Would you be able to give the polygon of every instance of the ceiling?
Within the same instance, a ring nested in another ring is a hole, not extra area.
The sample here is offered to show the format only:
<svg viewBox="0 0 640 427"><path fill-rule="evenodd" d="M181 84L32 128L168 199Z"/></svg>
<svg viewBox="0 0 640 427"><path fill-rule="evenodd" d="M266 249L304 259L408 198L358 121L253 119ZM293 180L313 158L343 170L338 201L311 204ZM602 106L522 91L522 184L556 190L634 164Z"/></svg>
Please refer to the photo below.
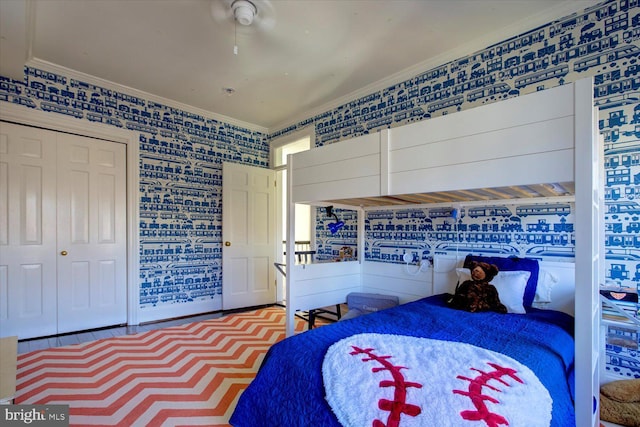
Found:
<svg viewBox="0 0 640 427"><path fill-rule="evenodd" d="M409 77L517 34L597 3L587 0L251 0L259 10L252 26L237 25L229 9L231 0L0 0L0 74L10 76L25 64L52 71L71 70L98 78L96 84L108 86L113 83L145 92L148 98L162 102L168 100L209 112L222 119L272 131Z"/></svg>

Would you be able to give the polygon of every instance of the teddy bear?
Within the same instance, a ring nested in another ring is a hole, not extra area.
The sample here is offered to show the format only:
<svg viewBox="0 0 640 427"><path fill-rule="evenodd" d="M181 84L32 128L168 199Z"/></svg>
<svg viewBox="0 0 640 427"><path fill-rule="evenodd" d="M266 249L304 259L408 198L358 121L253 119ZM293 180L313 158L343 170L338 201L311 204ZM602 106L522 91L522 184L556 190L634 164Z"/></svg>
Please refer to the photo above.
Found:
<svg viewBox="0 0 640 427"><path fill-rule="evenodd" d="M471 279L465 281L457 286L455 293L447 302L450 307L471 312L492 311L500 313L507 313L507 309L500 301L498 291L490 282L498 273L498 266L482 262L473 261L469 266L471 274Z"/></svg>

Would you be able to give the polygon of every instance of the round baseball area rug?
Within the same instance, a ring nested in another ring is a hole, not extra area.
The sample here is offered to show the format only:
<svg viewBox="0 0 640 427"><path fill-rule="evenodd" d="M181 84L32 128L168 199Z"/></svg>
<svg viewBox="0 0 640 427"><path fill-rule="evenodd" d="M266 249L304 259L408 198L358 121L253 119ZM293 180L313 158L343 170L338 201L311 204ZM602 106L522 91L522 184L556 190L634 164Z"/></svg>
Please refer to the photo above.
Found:
<svg viewBox="0 0 640 427"><path fill-rule="evenodd" d="M529 368L506 355L468 344L405 336L382 334L357 334L337 342L330 347L323 361L323 376L327 401L340 422L345 427L371 426L375 427L444 426L449 425L526 426L530 427L549 426L551 420L552 400L548 391ZM530 415L535 410L535 419Z"/></svg>

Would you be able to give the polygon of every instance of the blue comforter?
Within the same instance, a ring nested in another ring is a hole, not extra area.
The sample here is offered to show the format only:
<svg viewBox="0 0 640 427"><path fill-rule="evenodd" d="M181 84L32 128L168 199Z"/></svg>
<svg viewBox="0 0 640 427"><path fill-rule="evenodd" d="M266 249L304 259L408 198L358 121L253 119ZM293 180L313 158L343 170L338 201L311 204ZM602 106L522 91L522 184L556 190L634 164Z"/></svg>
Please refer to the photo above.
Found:
<svg viewBox="0 0 640 427"><path fill-rule="evenodd" d="M288 427L305 426L331 427L341 425L327 401L323 382L322 367L324 357L332 343L356 334L370 333L420 337L452 342L466 343L506 355L529 368L548 391L552 399L551 426L576 426L570 381L574 358L573 317L554 311L533 310L527 314L470 313L451 309L444 305L442 295L427 298L371 314L325 326L283 340L270 348L256 377L241 396L229 423L237 427L284 426ZM469 422L469 426L484 426L482 422ZM536 408L531 408L531 417L535 417Z"/></svg>

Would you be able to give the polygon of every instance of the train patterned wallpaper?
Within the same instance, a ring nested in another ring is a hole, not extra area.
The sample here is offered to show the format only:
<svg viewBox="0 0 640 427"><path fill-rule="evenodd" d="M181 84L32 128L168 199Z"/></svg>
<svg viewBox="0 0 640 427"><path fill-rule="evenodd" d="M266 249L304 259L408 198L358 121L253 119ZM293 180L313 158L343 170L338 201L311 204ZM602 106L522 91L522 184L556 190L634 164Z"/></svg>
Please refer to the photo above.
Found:
<svg viewBox="0 0 640 427"><path fill-rule="evenodd" d="M188 304L192 301L212 300L212 307L219 305L222 284L221 163L228 160L268 168L270 140L314 125L318 147L388 127L393 127L568 83L589 76L594 76L596 104L600 109L600 128L605 137L607 214L606 219L607 280L613 290L627 290L636 297L640 281L640 135L640 0L610 0L432 69L407 80L266 135L166 105L29 67L23 83L0 77L0 101L22 104L36 109L133 130L140 134L140 297L142 309L171 304ZM397 263L405 251L418 258L427 258L437 251L469 250L555 259L571 259L574 251L573 216L565 204L538 206L492 204L462 208L459 221L452 220L446 208L369 211L367 221L366 259ZM625 376L640 377L637 332L622 328L609 328L607 351L608 368ZM353 246L354 222L348 211L339 212L347 225L334 236L326 232L326 220L317 223L318 251L327 259L345 254L344 247ZM638 304L633 299L621 303L626 310L638 316Z"/></svg>

